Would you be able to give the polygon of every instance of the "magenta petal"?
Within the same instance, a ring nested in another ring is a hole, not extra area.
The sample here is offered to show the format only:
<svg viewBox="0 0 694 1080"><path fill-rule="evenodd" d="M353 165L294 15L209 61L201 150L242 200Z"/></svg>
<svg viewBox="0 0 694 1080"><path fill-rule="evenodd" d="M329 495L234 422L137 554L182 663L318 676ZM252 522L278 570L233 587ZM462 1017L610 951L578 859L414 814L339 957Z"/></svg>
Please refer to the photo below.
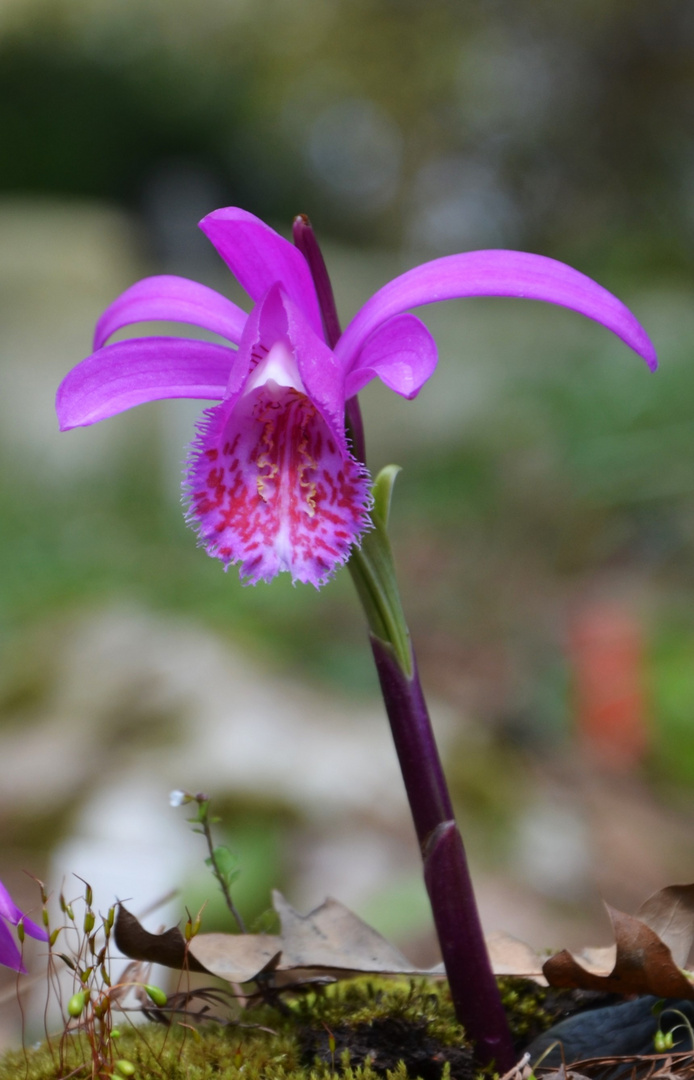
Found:
<svg viewBox="0 0 694 1080"><path fill-rule="evenodd" d="M49 936L46 929L36 924L21 911L14 902L5 886L0 881L0 919L4 919L16 925L23 920L25 930L27 934L39 940L47 941Z"/></svg>
<svg viewBox="0 0 694 1080"><path fill-rule="evenodd" d="M25 973L26 970L22 962L21 954L11 933L4 922L0 921L0 964L20 973Z"/></svg>
<svg viewBox="0 0 694 1080"><path fill-rule="evenodd" d="M233 349L201 341L165 337L159 338L133 339L107 346L94 353L70 371L58 389L56 407L61 430L88 425L145 402L165 398L188 398L221 399L237 354Z"/></svg>
<svg viewBox="0 0 694 1080"><path fill-rule="evenodd" d="M498 250L484 250L443 257L416 267L385 285L360 310L346 329L336 347L336 352L348 369L353 365L365 341L378 326L394 315L420 305L459 297L480 296L508 296L546 301L567 307L601 323L613 332L646 361L653 371L658 364L655 349L644 329L625 305L607 290L585 275L562 263L546 257L522 252Z"/></svg>
<svg viewBox="0 0 694 1080"><path fill-rule="evenodd" d="M299 308L286 298L282 298L287 325L287 337L296 359L298 368L310 400L318 407L330 429L333 437L346 455L347 452L344 422L345 394L344 370L334 353L314 332Z"/></svg>
<svg viewBox="0 0 694 1080"><path fill-rule="evenodd" d="M316 333L323 337L322 323L315 290L307 263L297 248L252 214L235 207L228 207L213 212L200 221L200 228L210 240L242 286L254 301L259 301L273 284L279 283L284 291L303 312Z"/></svg>
<svg viewBox="0 0 694 1080"><path fill-rule="evenodd" d="M9 892L5 886L0 881L0 919L5 919L15 925L23 916L23 914L13 901Z"/></svg>
<svg viewBox="0 0 694 1080"><path fill-rule="evenodd" d="M422 322L410 313L393 317L384 323L368 338L346 380L345 393L348 398L356 394L372 379L378 376L387 387L409 399L414 398L435 369L437 362L437 348L433 338Z"/></svg>
<svg viewBox="0 0 694 1080"><path fill-rule="evenodd" d="M161 275L143 279L125 291L107 308L97 323L94 336L94 350L99 349L116 330L134 323L150 321L172 321L196 325L219 334L238 345L248 315L237 305L212 289L185 278L169 275Z"/></svg>

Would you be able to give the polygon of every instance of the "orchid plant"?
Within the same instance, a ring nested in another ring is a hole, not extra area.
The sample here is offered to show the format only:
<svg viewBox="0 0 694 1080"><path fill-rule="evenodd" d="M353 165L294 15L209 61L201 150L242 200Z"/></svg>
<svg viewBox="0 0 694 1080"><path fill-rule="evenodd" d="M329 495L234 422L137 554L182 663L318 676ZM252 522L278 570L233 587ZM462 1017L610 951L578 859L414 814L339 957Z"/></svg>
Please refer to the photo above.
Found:
<svg viewBox="0 0 694 1080"><path fill-rule="evenodd" d="M176 276L152 276L130 287L104 312L95 329L94 352L68 374L58 390L57 409L61 430L92 424L146 401L182 397L217 401L201 416L187 462L187 515L207 552L227 566L238 565L242 579L253 584L287 571L294 581L323 586L339 566L348 563L370 627L372 649L424 863L425 880L457 1016L475 1043L479 1061L506 1072L514 1063L513 1045L485 945L466 859L434 737L399 596L387 530L390 501L397 467L389 466L370 484L357 394L376 376L395 393L412 400L435 370L438 352L430 332L409 310L432 302L471 296L508 296L547 301L578 311L614 332L655 370L656 352L644 329L622 302L587 276L551 258L514 251L489 250L446 256L413 268L376 291L341 333L329 277L313 230L304 215L294 220L293 245L248 211L225 207L206 216L199 225L254 303L250 314L204 285ZM229 345L172 337L137 338L106 344L115 331L132 324L158 319L193 324L220 335Z"/></svg>

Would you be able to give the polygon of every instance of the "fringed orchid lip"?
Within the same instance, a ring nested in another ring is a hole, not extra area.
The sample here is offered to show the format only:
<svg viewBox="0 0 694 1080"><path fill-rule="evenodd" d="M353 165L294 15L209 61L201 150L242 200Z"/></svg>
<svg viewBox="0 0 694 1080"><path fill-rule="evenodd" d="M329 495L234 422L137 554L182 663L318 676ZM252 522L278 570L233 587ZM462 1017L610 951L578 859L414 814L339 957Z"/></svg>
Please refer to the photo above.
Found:
<svg viewBox="0 0 694 1080"><path fill-rule="evenodd" d="M222 404L208 411L200 426L189 469L189 519L199 532L200 542L227 565L239 563L241 576L250 584L271 580L278 572L289 571L293 580L322 586L337 566L343 564L369 524L370 495L366 470L349 455L343 455L318 409L300 389L269 377L242 392L232 408Z"/></svg>
<svg viewBox="0 0 694 1080"><path fill-rule="evenodd" d="M370 496L366 469L349 454L342 431L318 403L328 388L316 385L311 364L302 359L309 387L302 376L298 358L303 348L317 354L326 349L281 290L273 287L259 305L241 343L239 363L244 367L249 353L249 369L244 382L219 405L207 412L189 460L189 521L197 528L202 545L227 565L239 563L241 576L250 583L271 580L278 572L290 572L292 580L322 586L337 566L343 564L369 524Z"/></svg>
<svg viewBox="0 0 694 1080"><path fill-rule="evenodd" d="M621 301L588 277L556 260L516 251L481 251L449 256L416 267L384 286L365 304L336 342L337 326L332 327L329 348L322 329L321 309L309 264L302 252L249 212L231 206L210 214L199 224L255 305L249 316L214 290L171 274L146 279L130 287L104 312L96 328L95 352L70 372L58 390L57 408L61 429L91 424L146 401L170 397L207 398L221 403L204 413L188 462L189 516L208 552L228 564L237 562L248 581L267 580L287 570L294 580L323 584L346 558L369 524L368 473L349 453L344 425L345 403L375 377L401 396L412 400L435 370L438 352L430 332L409 309L437 301L470 296L513 296L559 304L600 322L655 368L656 352L643 327ZM109 336L126 325L149 320L190 323L222 335L232 346L177 338L132 339L107 346Z"/></svg>

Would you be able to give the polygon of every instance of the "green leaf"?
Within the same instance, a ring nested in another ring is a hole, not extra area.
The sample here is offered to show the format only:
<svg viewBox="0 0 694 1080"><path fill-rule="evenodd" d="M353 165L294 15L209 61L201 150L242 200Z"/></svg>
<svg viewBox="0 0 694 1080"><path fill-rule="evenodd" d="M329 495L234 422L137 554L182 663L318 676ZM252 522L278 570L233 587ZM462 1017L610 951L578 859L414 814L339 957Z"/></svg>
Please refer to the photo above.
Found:
<svg viewBox="0 0 694 1080"><path fill-rule="evenodd" d="M219 846L214 848L212 855L205 860L206 864L211 867L214 866L221 877L227 880L234 880L238 875L238 858L225 846Z"/></svg>

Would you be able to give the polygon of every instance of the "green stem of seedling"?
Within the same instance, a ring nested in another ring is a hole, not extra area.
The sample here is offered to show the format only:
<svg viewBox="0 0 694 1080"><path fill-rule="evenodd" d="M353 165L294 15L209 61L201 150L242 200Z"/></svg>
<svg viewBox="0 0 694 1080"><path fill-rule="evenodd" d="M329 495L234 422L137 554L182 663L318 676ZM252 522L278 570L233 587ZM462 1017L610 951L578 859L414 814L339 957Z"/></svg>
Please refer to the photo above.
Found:
<svg viewBox="0 0 694 1080"><path fill-rule="evenodd" d="M248 932L245 923L232 898L228 884L217 863L216 851L211 832L209 816L209 797L197 794L196 799L199 808L197 822L200 826L206 842L209 854L209 864L224 896L225 902L230 912L238 925L240 932L244 934Z"/></svg>

